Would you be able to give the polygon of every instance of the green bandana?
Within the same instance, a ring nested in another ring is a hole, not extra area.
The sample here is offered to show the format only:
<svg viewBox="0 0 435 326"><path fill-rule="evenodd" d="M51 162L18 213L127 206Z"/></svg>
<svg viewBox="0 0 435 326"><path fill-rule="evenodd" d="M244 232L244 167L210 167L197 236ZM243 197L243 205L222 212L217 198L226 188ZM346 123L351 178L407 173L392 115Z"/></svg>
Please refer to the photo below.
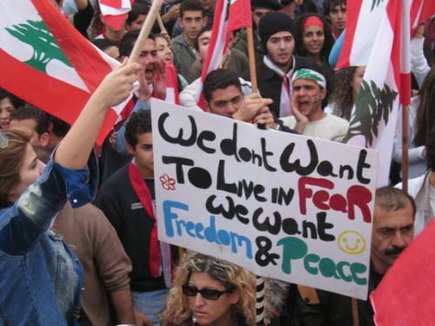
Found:
<svg viewBox="0 0 435 326"><path fill-rule="evenodd" d="M291 84L292 82L292 85L294 81L301 79L309 79L314 81L323 88L326 88L326 81L325 77L321 74L313 70L304 68L296 71L292 78Z"/></svg>

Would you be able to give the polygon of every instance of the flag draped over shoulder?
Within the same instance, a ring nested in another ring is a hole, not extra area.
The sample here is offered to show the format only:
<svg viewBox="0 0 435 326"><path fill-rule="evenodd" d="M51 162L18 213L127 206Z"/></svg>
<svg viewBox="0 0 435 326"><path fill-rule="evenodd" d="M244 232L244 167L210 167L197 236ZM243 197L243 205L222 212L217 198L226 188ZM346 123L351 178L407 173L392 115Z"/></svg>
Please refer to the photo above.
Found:
<svg viewBox="0 0 435 326"><path fill-rule="evenodd" d="M50 0L0 0L0 86L15 95L43 110L69 123L73 124L92 93L98 86L102 80L118 63L99 51L81 35L55 7ZM111 129L127 101L121 104L108 110L108 114L100 132L97 143L101 144Z"/></svg>
<svg viewBox="0 0 435 326"><path fill-rule="evenodd" d="M393 147L399 103L406 104L410 102L411 89L410 84L410 14L411 0L348 0L347 22L343 48L336 68L352 66L366 66L361 88L351 115L349 131L346 139L347 143L376 149L380 150L377 178L378 186L388 184L389 171Z"/></svg>
<svg viewBox="0 0 435 326"><path fill-rule="evenodd" d="M201 83L198 89L197 98L199 101L199 106L204 107L201 103L200 96L202 92L202 84L209 72L218 68L224 53L228 46L231 32L238 29L248 27L252 27L252 17L250 0L217 0L216 5L211 37L206 59L203 65L201 77Z"/></svg>

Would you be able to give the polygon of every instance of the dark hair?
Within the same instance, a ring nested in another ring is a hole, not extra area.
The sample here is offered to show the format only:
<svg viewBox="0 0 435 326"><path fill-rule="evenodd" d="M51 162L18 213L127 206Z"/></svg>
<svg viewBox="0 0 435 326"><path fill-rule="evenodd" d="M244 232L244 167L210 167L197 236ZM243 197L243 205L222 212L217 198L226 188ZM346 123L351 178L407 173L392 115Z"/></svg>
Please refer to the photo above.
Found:
<svg viewBox="0 0 435 326"><path fill-rule="evenodd" d="M416 205L414 200L409 194L405 192L401 189L389 186L384 186L376 190L375 197L375 205L380 207L388 211L396 211L401 209L407 206L407 202L410 201L413 211L413 217L415 217L416 209Z"/></svg>
<svg viewBox="0 0 435 326"><path fill-rule="evenodd" d="M203 16L205 15L205 10L202 4L199 0L183 0L183 1L180 6L179 12L180 18L183 18L184 12L187 11L201 11Z"/></svg>
<svg viewBox="0 0 435 326"><path fill-rule="evenodd" d="M10 120L16 120L21 121L30 119L36 121L36 131L40 136L44 133L48 132L49 123L49 119L46 113L35 107L31 105L27 104L27 105L21 107L15 110L11 113Z"/></svg>
<svg viewBox="0 0 435 326"><path fill-rule="evenodd" d="M103 51L113 46L119 47L115 41L108 39L94 39L92 42L97 48Z"/></svg>
<svg viewBox="0 0 435 326"><path fill-rule="evenodd" d="M435 172L435 128L428 133L428 134L426 138L426 155L427 165L430 170L434 172Z"/></svg>
<svg viewBox="0 0 435 326"><path fill-rule="evenodd" d="M327 63L328 61L329 54L331 50L334 43L334 39L328 22L324 18L317 14L311 13L301 15L296 21L295 28L295 35L294 35L296 43L296 54L304 57L308 57L310 56L309 52L305 48L303 42L304 22L310 17L315 16L319 18L323 23L324 37L324 43L322 49L320 53L320 57L321 61Z"/></svg>
<svg viewBox="0 0 435 326"><path fill-rule="evenodd" d="M130 11L129 10L128 16L126 20L126 24L129 25L135 21L140 15L148 15L149 11L149 7L146 5L142 3L137 3L137 2L133 4Z"/></svg>
<svg viewBox="0 0 435 326"><path fill-rule="evenodd" d="M203 89L204 97L207 102L210 102L212 98L212 93L217 89L224 89L230 86L236 86L241 92L241 84L239 79L237 75L233 72L227 69L218 69L210 72L207 76L205 80L203 85Z"/></svg>
<svg viewBox="0 0 435 326"><path fill-rule="evenodd" d="M119 48L120 55L121 57L125 57L129 56L139 35L140 31L141 30L133 30L126 33L121 40ZM156 40L155 39L155 35L150 33L148 37L148 39Z"/></svg>
<svg viewBox="0 0 435 326"><path fill-rule="evenodd" d="M134 148L137 144L138 140L138 135L152 132L151 115L150 110L142 110L133 113L130 117L126 124L125 137L127 143Z"/></svg>
<svg viewBox="0 0 435 326"><path fill-rule="evenodd" d="M333 79L333 91L330 97L330 102L333 108L334 114L349 121L351 116L352 109L354 104L354 99L352 86L352 82L357 68L355 65L351 67L342 68L335 72Z"/></svg>
<svg viewBox="0 0 435 326"><path fill-rule="evenodd" d="M208 24L202 28L199 32L196 38L195 39L194 44L193 44L196 51L199 51L199 39L201 35L208 31L210 31L212 30L212 26Z"/></svg>
<svg viewBox="0 0 435 326"><path fill-rule="evenodd" d="M71 126L67 123L53 116L48 114L49 122L49 128L50 132L51 132L58 137L64 137L67 133L69 130Z"/></svg>
<svg viewBox="0 0 435 326"><path fill-rule="evenodd" d="M413 141L415 146L421 146L425 144L426 138L428 134L433 128L435 124L435 116L433 108L435 101L435 64L431 69L427 75L419 92L420 102L417 109L415 124L416 133Z"/></svg>
<svg viewBox="0 0 435 326"><path fill-rule="evenodd" d="M13 106L16 108L20 106L24 105L24 101L23 101L7 91L1 88L0 89L0 101L4 99L8 98Z"/></svg>
<svg viewBox="0 0 435 326"><path fill-rule="evenodd" d="M335 7L338 5L341 7L343 6L346 7L346 0L324 0L323 5L324 15L325 17L330 14L330 11Z"/></svg>

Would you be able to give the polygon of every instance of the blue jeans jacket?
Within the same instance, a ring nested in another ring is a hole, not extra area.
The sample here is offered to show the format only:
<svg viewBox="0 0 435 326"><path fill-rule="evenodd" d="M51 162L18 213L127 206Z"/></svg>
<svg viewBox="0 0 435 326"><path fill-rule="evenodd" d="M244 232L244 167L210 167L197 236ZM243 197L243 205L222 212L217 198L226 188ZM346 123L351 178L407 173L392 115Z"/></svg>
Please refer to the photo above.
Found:
<svg viewBox="0 0 435 326"><path fill-rule="evenodd" d="M76 257L62 241L61 237L49 230L52 220L63 207L68 199L74 208L81 206L92 200L96 190L97 172L96 160L93 156L88 163L88 169L70 170L52 162L47 165L39 179L27 189L13 205L0 211L0 325L11 325L15 326L24 325L75 325L76 315L80 308L80 297L83 275L81 266Z"/></svg>

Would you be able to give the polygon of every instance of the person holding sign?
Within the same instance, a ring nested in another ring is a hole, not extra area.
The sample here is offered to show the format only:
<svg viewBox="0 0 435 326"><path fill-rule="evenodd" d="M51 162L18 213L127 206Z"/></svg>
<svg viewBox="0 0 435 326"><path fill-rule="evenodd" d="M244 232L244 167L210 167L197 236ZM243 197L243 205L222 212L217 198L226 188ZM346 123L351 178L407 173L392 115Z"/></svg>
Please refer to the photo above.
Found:
<svg viewBox="0 0 435 326"><path fill-rule="evenodd" d="M336 141L342 141L346 135L349 127L349 122L344 119L323 112L322 101L326 96L327 90L326 78L319 68L315 69L308 69L304 68L296 71L291 81L292 97L292 103L293 115L280 119L283 125L296 130L299 133L308 136Z"/></svg>
<svg viewBox="0 0 435 326"><path fill-rule="evenodd" d="M162 315L162 326L188 326L192 325L231 326L255 325L255 280L254 275L242 268L222 260L194 252L190 252L185 255L184 259L178 267L173 286L168 297L167 306Z"/></svg>
<svg viewBox="0 0 435 326"><path fill-rule="evenodd" d="M391 187L383 187L376 190L371 250L371 263L369 283L369 295L378 285L388 270L413 239L414 233L414 218L416 211L414 200L402 190ZM307 288L298 286L294 291L290 290L291 302L289 306L291 308L289 325L308 325L312 326L323 325L355 325L354 321L357 320L361 326L368 325L374 325L373 316L373 310L369 300L362 301L342 295L321 290L316 290L306 291ZM348 241L342 244L351 248L358 244Z"/></svg>
<svg viewBox="0 0 435 326"><path fill-rule="evenodd" d="M208 74L204 82L203 89L204 96L208 110L212 113L228 117L247 122L252 122L265 125L271 128L275 128L275 124L273 116L270 111L268 106L272 103L272 99L263 98L257 93L244 97L240 81L236 74L226 69L219 69L213 71Z"/></svg>

